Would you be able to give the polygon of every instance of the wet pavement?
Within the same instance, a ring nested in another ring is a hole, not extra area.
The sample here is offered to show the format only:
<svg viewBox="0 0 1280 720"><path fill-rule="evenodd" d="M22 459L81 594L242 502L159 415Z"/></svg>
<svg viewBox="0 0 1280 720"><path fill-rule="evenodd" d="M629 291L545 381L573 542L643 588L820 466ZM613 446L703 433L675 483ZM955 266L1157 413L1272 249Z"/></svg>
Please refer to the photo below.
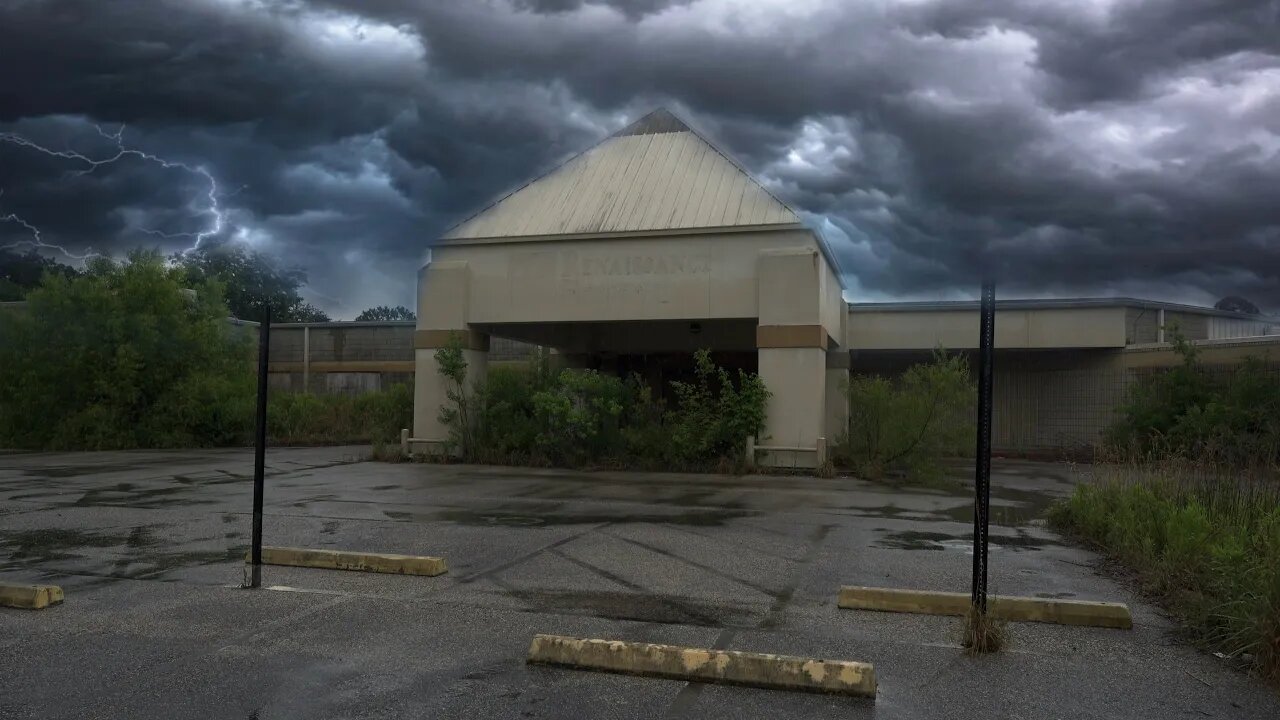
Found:
<svg viewBox="0 0 1280 720"><path fill-rule="evenodd" d="M363 462L365 448L274 449L269 453L264 532L267 544L445 556L451 572L435 579L266 566L263 591L239 590L250 531L252 452L241 450L0 455L0 581L60 583L68 594L65 604L42 612L0 609L0 718L277 718L504 717L715 718L719 717L1058 718L1280 717L1278 693L1175 640L1169 620L1096 570L1098 558L1044 529L1049 504L1070 491L1075 475L1066 464L996 461L994 479L990 588L997 593L1129 602L1134 612L1134 631L1019 624L1010 626L1010 649L1000 655L969 659L959 648L958 619L844 611L834 605L840 584L964 591L969 585L971 499L961 482L943 489L898 488L848 479L598 472ZM523 658L534 633L578 635L874 662L881 686L877 701L696 684L527 666Z"/></svg>

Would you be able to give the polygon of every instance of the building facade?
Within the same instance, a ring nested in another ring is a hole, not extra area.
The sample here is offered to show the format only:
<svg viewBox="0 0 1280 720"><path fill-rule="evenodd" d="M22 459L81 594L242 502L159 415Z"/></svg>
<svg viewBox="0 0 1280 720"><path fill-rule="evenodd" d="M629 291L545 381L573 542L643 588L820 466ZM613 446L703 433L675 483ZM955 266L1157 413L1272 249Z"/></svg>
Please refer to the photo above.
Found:
<svg viewBox="0 0 1280 720"><path fill-rule="evenodd" d="M723 152L671 114L660 109L549 172L523 185L451 229L433 247L431 261L420 270L411 365L405 357L352 361L393 363L416 376L412 445L421 451L441 444L448 434L437 418L448 388L436 369L435 352L455 338L463 343L471 381L483 381L498 337L550 349L564 365L660 375L671 361L706 347L730 363L759 373L771 392L761 461L771 465L812 466L821 460L824 444L842 435L848 421L844 383L850 371L896 373L940 347L964 352L977 342L977 309L974 303L846 304L837 264L821 238ZM1174 304L1118 300L1004 301L997 307L997 447L1026 451L1090 445L1111 417L1136 369L1175 361L1164 334L1171 326L1226 357L1263 349L1275 339L1276 325L1259 318ZM408 328L391 333L403 344Z"/></svg>

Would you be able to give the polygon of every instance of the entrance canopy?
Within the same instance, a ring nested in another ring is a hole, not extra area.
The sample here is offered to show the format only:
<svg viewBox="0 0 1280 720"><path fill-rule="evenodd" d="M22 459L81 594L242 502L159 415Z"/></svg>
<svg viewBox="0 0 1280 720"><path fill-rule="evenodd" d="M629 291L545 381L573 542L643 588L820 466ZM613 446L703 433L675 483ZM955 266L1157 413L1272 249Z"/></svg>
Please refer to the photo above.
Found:
<svg viewBox="0 0 1280 720"><path fill-rule="evenodd" d="M433 353L452 333L464 333L473 356L469 360L481 373L489 334L536 342L569 353L631 353L689 351L700 347L723 352L757 351L759 372L773 393L768 424L775 444L813 449L825 430L827 352L843 345L846 313L839 276L824 244L791 210L719 149L667 110L657 110L501 198L449 230L433 248L433 259L419 274L415 438L444 437L435 417L445 391L436 386ZM808 456L799 451L782 454L792 463Z"/></svg>

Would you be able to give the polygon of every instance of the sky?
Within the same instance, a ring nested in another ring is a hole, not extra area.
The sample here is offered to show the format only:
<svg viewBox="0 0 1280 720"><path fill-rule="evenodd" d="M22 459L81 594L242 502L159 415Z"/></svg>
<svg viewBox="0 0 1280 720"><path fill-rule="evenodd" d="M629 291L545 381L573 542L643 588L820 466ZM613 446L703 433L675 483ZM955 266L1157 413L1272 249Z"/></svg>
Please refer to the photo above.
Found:
<svg viewBox="0 0 1280 720"><path fill-rule="evenodd" d="M432 242L451 224L656 107L667 106L726 150L823 235L839 259L850 301L973 298L983 272L996 277L1001 297L1132 296L1204 304L1233 293L1280 312L1280 0L296 0L0 0L0 245L42 243L50 256L119 255L138 246L177 252L205 242L242 242L309 272L305 297L340 319L377 304L413 305L415 274Z"/></svg>

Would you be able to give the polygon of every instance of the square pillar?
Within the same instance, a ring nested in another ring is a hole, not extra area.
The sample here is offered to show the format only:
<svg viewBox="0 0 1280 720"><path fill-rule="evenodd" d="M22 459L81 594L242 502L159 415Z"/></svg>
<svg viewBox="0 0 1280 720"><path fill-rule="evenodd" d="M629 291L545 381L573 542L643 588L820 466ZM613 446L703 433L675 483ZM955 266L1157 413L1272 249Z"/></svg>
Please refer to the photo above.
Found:
<svg viewBox="0 0 1280 720"><path fill-rule="evenodd" d="M758 370L771 395L768 406L764 433L757 441L757 446L793 449L763 451L759 459L760 464L779 467L816 467L818 463L818 440L826 437L827 378L827 349L834 344L820 317L820 273L825 271L824 260L814 247L768 249L761 253L758 266L758 298L759 324L757 328Z"/></svg>
<svg viewBox="0 0 1280 720"><path fill-rule="evenodd" d="M474 396L476 385L483 385L487 377L489 337L485 334L470 330L420 330L415 332L414 427L410 438L424 442L411 443L411 452L442 452L444 441L449 439L449 428L439 421L439 410L447 404L452 405L447 392L454 387L453 382L440 374L435 354L441 347L447 347L452 338L458 338L463 346L462 354L467 366L465 389L468 396Z"/></svg>
<svg viewBox="0 0 1280 720"><path fill-rule="evenodd" d="M470 270L466 262L428 263L419 274L417 326L414 337L415 358L414 413L411 438L424 442L411 443L411 452L440 452L449 435L448 429L438 419L440 408L449 402L447 394L452 382L440 375L435 353L454 339L460 342L467 365L466 391L471 393L475 384L483 382L487 376L489 341L488 335L470 329L467 323L468 298Z"/></svg>

